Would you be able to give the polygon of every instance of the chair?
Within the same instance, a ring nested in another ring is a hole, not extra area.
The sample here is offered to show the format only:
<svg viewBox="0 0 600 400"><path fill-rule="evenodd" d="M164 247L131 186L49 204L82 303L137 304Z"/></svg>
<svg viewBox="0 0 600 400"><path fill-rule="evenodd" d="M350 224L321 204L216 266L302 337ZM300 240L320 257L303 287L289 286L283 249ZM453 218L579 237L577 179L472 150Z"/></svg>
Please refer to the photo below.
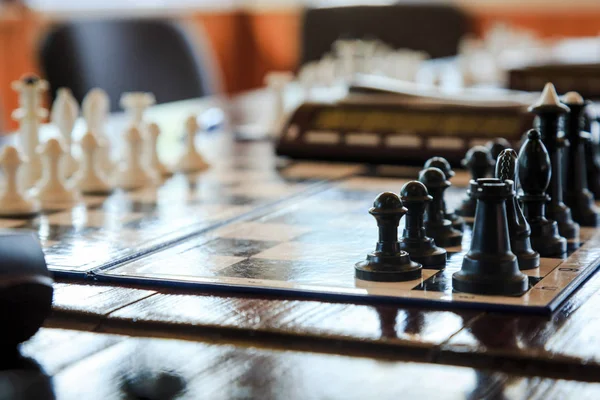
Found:
<svg viewBox="0 0 600 400"><path fill-rule="evenodd" d="M382 6L361 6L309 9L305 10L301 31L301 63L318 60L326 53L330 51L332 43L338 39L378 39L395 48L405 48L426 51L433 59L455 55L460 38L472 30L472 21L466 13L454 6L441 4L411 4Z"/></svg>
<svg viewBox="0 0 600 400"><path fill-rule="evenodd" d="M164 20L136 19L116 19L112 20L81 20L68 22L53 26L42 41L39 51L40 64L45 77L49 81L52 99L59 87L69 87L77 100L81 102L86 93L94 87L100 87L108 93L111 101L111 111L119 110L119 100L121 93L131 91L144 91L153 92L159 103L199 97L213 93L212 85L214 81L210 75L206 51L199 53L198 44L179 26L173 22Z"/></svg>

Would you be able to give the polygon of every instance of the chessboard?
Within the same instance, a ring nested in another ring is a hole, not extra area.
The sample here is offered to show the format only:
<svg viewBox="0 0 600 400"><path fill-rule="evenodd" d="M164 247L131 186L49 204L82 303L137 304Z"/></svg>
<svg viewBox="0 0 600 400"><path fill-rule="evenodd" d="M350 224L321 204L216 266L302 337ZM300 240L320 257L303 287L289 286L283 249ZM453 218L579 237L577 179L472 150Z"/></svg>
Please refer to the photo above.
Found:
<svg viewBox="0 0 600 400"><path fill-rule="evenodd" d="M32 218L0 218L0 229L31 230L37 234L43 247L49 269L57 276L85 275L96 269L118 264L156 250L209 229L231 222L243 215L252 214L278 202L283 198L291 198L305 192L309 192L320 185L324 179L337 179L358 170L358 166L339 164L324 170L314 163L305 163L288 168L282 174L277 171L276 161L273 157L267 162L259 162L270 150L266 143L257 143L244 155L216 163L209 170L202 173L184 175L178 174L166 180L159 185L131 191L117 190L107 196L83 195L81 202L72 208L42 213ZM205 148L223 147L227 138L214 137L205 139Z"/></svg>
<svg viewBox="0 0 600 400"><path fill-rule="evenodd" d="M512 297L473 295L453 291L451 279L453 273L459 270L471 239L471 228L466 227L461 247L448 248L449 258L445 269L423 269L422 278L413 281L392 283L363 281L355 278L353 265L363 260L376 244L377 231L375 221L367 212L377 194L386 191L398 192L402 185L412 178L386 177L373 170L364 168L351 176L326 182L310 193L304 193L264 208L260 212L247 214L233 222L214 227L149 256L117 265L112 264L92 271L93 279L109 282L130 283L160 287L180 287L199 290L219 290L266 293L284 296L298 296L329 300L383 301L427 307L480 309L526 313L550 313L596 270L600 256L600 232L591 228L581 228L581 246L565 259L542 258L540 268L523 272L529 276L529 291L523 295ZM464 196L464 186L468 179L465 173L459 173L453 180L456 184L447 195L448 206L457 206ZM336 168L335 164L322 164L319 171ZM292 169L301 167L300 163L292 165Z"/></svg>

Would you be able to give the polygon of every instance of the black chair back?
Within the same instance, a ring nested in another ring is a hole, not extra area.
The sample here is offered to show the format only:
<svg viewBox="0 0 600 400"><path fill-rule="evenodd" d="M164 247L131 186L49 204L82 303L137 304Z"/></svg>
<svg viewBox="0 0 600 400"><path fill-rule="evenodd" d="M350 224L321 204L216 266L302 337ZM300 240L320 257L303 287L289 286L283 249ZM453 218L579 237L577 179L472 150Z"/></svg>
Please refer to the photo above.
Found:
<svg viewBox="0 0 600 400"><path fill-rule="evenodd" d="M470 17L462 10L451 5L437 4L399 4L387 6L361 6L309 9L305 10L302 28L301 60L302 64L320 59L323 55L330 51L332 43L338 39L378 39L395 48L404 48L428 52L432 59L455 55L460 38L473 29Z"/></svg>
<svg viewBox="0 0 600 400"><path fill-rule="evenodd" d="M50 85L52 101L59 87L69 87L80 103L88 90L99 86L109 94L112 112L119 109L119 100L121 93L132 91L144 91L153 93L159 103L199 97L211 94L211 80L206 67L206 52L201 51L195 41L176 23L164 20L136 19L115 19L111 20L81 20L62 23L52 27L42 42L39 54L42 71Z"/></svg>

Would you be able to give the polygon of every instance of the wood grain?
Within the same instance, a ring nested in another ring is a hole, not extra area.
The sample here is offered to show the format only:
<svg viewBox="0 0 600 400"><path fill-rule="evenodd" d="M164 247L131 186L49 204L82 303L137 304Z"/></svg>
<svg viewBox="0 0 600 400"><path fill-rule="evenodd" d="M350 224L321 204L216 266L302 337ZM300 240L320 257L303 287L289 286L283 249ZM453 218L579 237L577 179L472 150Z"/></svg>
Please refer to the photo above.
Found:
<svg viewBox="0 0 600 400"><path fill-rule="evenodd" d="M139 398L144 388L151 389L149 398L208 399L392 399L421 399L425 398L448 399L543 399L596 398L600 397L600 384L596 384L508 374L491 370L444 366L401 361L392 361L291 351L281 351L245 346L220 345L169 339L150 339L53 329L44 329L22 348L22 353L30 362L5 363L0 371L0 387L18 394L26 393L30 398L45 399L52 395L59 399L121 399L135 391Z"/></svg>

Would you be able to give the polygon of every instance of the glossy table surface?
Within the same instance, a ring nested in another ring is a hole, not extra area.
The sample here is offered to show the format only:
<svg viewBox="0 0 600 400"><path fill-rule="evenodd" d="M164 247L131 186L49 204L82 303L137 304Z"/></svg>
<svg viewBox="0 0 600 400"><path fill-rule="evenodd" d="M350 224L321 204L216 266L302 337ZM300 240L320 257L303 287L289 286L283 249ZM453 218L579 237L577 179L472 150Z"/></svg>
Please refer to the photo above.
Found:
<svg viewBox="0 0 600 400"><path fill-rule="evenodd" d="M600 279L598 275L592 277L551 317L492 313L481 311L447 311L379 304L320 301L289 297L272 297L247 294L128 286L63 280L55 283L54 310L44 329L23 347L23 354L36 360L52 379L54 390L58 398L82 397L82 393L92 393L91 398L120 398L119 374L128 362L140 369L174 369L186 383L186 398L198 398L197 393L207 394L205 398L370 398L377 392L380 398L390 398L400 393L423 398L440 384L445 389L435 392L437 398L564 398L576 392L579 397L599 398L600 386L589 382L600 382L600 321L597 310L600 306ZM199 100L155 107L148 115L174 131L180 131L176 124L190 112L200 112L215 105L213 100ZM254 111L265 100L257 93L227 103L234 122L264 123ZM9 363L4 370L20 369L19 363ZM123 117L116 116L113 121L117 127L123 123Z"/></svg>

